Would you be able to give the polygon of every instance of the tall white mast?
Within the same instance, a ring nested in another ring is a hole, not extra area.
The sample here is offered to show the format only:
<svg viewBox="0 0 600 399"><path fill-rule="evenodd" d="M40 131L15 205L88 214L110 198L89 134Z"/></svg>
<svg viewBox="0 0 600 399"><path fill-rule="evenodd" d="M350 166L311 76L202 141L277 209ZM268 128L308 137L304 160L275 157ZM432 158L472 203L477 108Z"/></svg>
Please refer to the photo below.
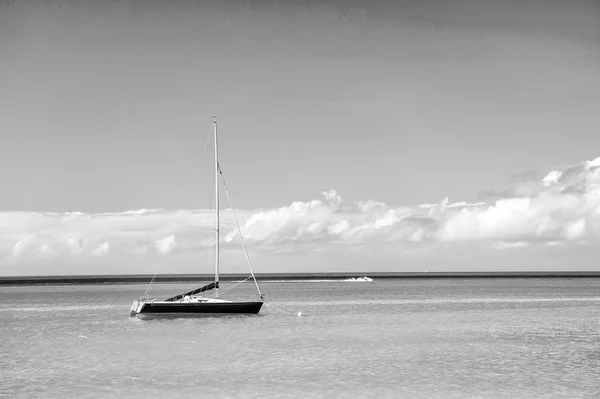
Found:
<svg viewBox="0 0 600 399"><path fill-rule="evenodd" d="M216 116L213 116L214 139L215 153L215 213L216 217L215 234L215 240L216 244L215 253L215 297L218 298L219 268L219 200L219 174L218 151L218 144L217 127Z"/></svg>

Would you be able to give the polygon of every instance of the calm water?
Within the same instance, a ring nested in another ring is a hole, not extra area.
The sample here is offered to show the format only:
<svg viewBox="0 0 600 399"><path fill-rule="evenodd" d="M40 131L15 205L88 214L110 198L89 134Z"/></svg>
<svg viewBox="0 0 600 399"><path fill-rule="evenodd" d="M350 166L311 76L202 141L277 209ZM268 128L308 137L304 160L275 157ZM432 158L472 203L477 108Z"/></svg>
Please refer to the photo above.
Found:
<svg viewBox="0 0 600 399"><path fill-rule="evenodd" d="M0 396L10 398L282 398L287 397L348 398L600 398L600 279L483 279L377 280L370 282L262 283L269 304L293 314L289 315L263 307L261 316L145 321L127 317L131 301L145 293L144 285L117 285L0 287ZM192 285L157 284L152 292L158 297L173 294Z"/></svg>

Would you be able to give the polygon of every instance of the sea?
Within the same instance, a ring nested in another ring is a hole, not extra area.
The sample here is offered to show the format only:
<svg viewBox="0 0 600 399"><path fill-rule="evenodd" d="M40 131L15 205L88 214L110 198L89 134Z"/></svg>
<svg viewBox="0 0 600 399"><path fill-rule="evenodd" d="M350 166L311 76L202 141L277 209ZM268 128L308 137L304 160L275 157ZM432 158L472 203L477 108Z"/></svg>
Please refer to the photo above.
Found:
<svg viewBox="0 0 600 399"><path fill-rule="evenodd" d="M258 316L233 316L197 319L145 320L129 317L131 303L146 293L147 285L134 284L0 286L0 398L424 398L600 398L600 278L440 278L376 279L372 281L266 281L261 284L267 302ZM194 284L154 284L151 295L159 298L183 292ZM252 286L241 287L241 297L252 294Z"/></svg>

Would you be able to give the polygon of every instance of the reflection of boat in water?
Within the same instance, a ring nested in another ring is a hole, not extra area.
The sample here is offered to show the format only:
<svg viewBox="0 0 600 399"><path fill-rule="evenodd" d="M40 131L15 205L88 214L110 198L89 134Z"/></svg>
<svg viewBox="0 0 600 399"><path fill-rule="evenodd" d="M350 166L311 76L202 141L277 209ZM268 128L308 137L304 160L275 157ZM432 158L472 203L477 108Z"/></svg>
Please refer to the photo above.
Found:
<svg viewBox="0 0 600 399"><path fill-rule="evenodd" d="M366 277L350 278L343 281L352 282L369 282L373 281L373 279L365 276Z"/></svg>
<svg viewBox="0 0 600 399"><path fill-rule="evenodd" d="M216 120L213 119L215 158L215 215L216 219L215 238L215 262L214 281L197 289L160 301L148 298L148 290L144 297L133 302L130 312L130 316L144 319L149 318L164 318L197 317L251 314L258 314L263 304L263 297L258 286L238 224L238 231L248 262L251 274L245 281L252 278L258 292L258 298L251 297L249 301L227 300L219 298L219 178L223 179L218 160L218 141ZM213 297L197 296L197 294L214 290ZM236 285L225 288L222 293L227 292ZM228 199L229 195L226 186L224 186Z"/></svg>

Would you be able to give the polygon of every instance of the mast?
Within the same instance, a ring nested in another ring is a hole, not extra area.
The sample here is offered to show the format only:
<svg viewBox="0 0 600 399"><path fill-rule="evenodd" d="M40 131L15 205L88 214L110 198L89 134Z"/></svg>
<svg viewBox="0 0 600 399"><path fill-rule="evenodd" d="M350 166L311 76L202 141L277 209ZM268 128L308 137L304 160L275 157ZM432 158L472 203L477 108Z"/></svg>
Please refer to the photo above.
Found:
<svg viewBox="0 0 600 399"><path fill-rule="evenodd" d="M219 174L218 151L218 144L217 127L216 116L213 116L214 141L215 155L215 216L216 220L215 229L215 240L216 244L215 253L215 297L218 298L219 268L219 200Z"/></svg>

